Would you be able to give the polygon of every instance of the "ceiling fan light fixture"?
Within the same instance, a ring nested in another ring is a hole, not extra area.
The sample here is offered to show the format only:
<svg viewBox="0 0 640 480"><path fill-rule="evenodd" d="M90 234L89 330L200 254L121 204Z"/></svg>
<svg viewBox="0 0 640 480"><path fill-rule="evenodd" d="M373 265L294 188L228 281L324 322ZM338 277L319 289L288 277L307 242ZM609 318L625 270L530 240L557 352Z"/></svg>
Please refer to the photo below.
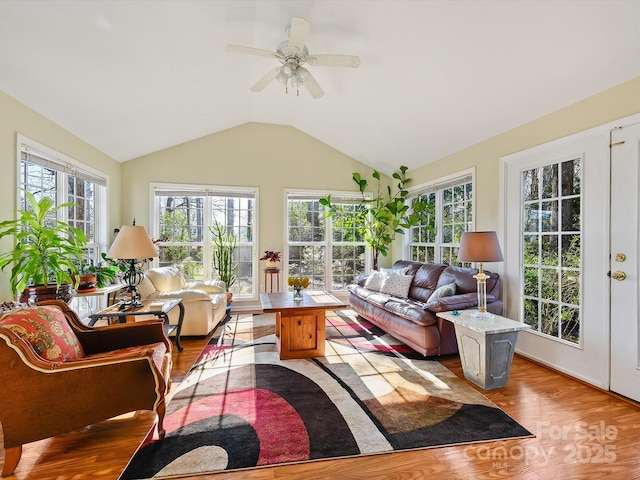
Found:
<svg viewBox="0 0 640 480"><path fill-rule="evenodd" d="M282 71L280 71L276 77L276 80L286 86L288 82L289 78L289 77L284 76L282 73Z"/></svg>
<svg viewBox="0 0 640 480"><path fill-rule="evenodd" d="M309 79L310 73L306 68L302 67L298 67L296 70L296 74L297 80L301 83L303 83Z"/></svg>
<svg viewBox="0 0 640 480"><path fill-rule="evenodd" d="M280 72L285 78L290 78L294 73L294 69L291 65L287 64L286 64L281 67Z"/></svg>
<svg viewBox="0 0 640 480"><path fill-rule="evenodd" d="M308 48L305 44L311 25L305 18L293 17L291 24L287 29L289 39L279 43L275 52L256 48L233 45L229 45L225 48L232 53L242 53L275 58L281 65L268 72L254 85L249 89L254 92L261 92L269 82L275 79L286 87L284 92L288 93L289 81L291 79L291 87L296 89L298 96L300 85L304 86L314 99L322 97L324 92L311 73L300 65L305 64L317 66L358 68L360 64L360 57L349 55L321 54L310 56Z"/></svg>

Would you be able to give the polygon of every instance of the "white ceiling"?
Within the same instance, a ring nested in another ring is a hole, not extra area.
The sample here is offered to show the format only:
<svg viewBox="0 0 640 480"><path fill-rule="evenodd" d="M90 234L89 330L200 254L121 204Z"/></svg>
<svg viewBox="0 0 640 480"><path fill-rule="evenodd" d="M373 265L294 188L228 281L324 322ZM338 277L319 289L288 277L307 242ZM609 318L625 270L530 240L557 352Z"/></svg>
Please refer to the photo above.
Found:
<svg viewBox="0 0 640 480"><path fill-rule="evenodd" d="M295 0L119 1L0 0L0 89L121 162L251 121L290 125L371 166L387 173L404 164L413 169L640 75L640 0L544 1ZM297 97L274 82L259 94L248 90L268 70L277 66L277 59L225 53L225 44L238 44L272 50L289 35L284 31L292 16L304 17L312 23L307 43L310 52L360 55L360 69L308 67L327 94L314 101L305 90Z"/></svg>

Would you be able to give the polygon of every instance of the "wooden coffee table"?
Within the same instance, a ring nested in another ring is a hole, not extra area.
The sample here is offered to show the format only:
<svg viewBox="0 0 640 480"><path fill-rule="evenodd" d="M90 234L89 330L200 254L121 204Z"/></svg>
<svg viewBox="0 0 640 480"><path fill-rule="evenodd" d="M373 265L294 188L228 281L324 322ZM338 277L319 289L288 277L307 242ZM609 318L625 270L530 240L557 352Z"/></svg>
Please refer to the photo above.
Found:
<svg viewBox="0 0 640 480"><path fill-rule="evenodd" d="M276 342L280 355L280 359L293 359L323 356L325 351L325 336L326 310L333 310L347 308L346 304L325 291L303 291L303 299L299 301L294 301L292 292L276 293L261 293L260 296L263 312L276 314Z"/></svg>

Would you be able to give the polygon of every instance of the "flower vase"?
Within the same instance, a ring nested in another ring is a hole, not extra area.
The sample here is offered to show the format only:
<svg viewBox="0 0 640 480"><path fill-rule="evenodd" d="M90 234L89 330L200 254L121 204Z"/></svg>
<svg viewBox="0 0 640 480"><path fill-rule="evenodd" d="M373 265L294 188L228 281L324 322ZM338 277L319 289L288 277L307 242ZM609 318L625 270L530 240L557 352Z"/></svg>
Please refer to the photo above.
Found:
<svg viewBox="0 0 640 480"><path fill-rule="evenodd" d="M293 287L294 292L293 293L293 297L294 301L301 301L303 300L302 287Z"/></svg>

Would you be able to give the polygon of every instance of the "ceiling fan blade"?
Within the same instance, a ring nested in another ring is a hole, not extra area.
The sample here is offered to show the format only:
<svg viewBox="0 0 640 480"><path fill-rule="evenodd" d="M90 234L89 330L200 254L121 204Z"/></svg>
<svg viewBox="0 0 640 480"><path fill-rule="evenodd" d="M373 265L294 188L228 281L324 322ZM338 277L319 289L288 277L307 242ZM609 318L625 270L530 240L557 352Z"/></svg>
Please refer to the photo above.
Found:
<svg viewBox="0 0 640 480"><path fill-rule="evenodd" d="M311 24L305 19L293 16L290 28L288 48L291 52L296 53L300 52L303 50L306 39L310 30Z"/></svg>
<svg viewBox="0 0 640 480"><path fill-rule="evenodd" d="M281 57L275 52L267 50L244 46L234 45L226 45L224 49L228 52L255 55L266 57L279 58Z"/></svg>
<svg viewBox="0 0 640 480"><path fill-rule="evenodd" d="M272 81L276 78L279 72L281 67L277 67L270 71L257 81L250 89L250 91L255 92L260 92Z"/></svg>
<svg viewBox="0 0 640 480"><path fill-rule="evenodd" d="M308 78L303 84L307 89L313 98L316 99L322 97L325 93L311 74Z"/></svg>
<svg viewBox="0 0 640 480"><path fill-rule="evenodd" d="M322 54L317 54L309 57L306 61L309 65L318 66L343 67L354 68L358 68L360 64L360 60L358 56L346 55Z"/></svg>

